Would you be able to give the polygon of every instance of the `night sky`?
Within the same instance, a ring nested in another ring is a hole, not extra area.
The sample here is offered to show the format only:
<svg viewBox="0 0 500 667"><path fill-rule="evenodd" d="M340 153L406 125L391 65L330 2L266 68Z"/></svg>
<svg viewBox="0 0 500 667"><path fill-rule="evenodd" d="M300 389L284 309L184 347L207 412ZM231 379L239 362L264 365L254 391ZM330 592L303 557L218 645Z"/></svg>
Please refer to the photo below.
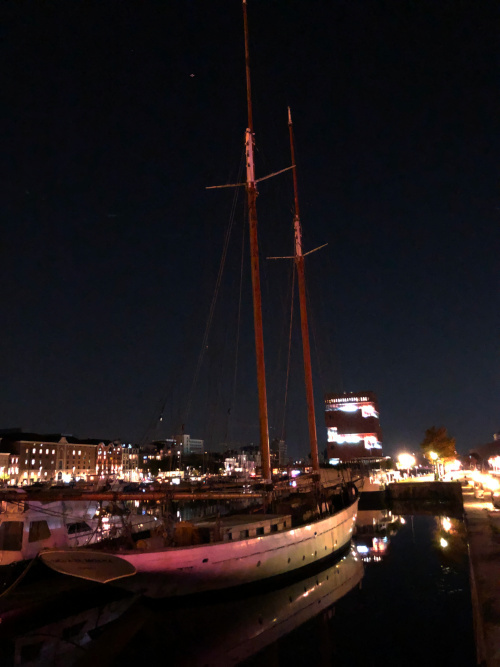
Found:
<svg viewBox="0 0 500 667"><path fill-rule="evenodd" d="M244 189L206 190L207 186L239 182L246 117L242 12L239 0L170 0L166 2L103 2L3 3L0 13L1 99L0 203L1 349L0 427L138 442L184 430L216 450L224 440L240 445L259 442ZM304 250L329 245L306 259L319 444L322 450L327 439L322 408L324 392L373 390L378 394L385 453L416 449L428 427L446 425L463 453L500 430L499 300L500 208L497 191L498 123L498 3L418 0L357 1L250 0L251 57L258 178L289 166L287 105L294 118ZM292 183L290 171L260 184L258 200L270 437L285 435L292 456L308 452L300 340L293 328L287 404L284 409L292 262L266 258L292 254ZM232 226L210 330L205 334L226 236Z"/></svg>

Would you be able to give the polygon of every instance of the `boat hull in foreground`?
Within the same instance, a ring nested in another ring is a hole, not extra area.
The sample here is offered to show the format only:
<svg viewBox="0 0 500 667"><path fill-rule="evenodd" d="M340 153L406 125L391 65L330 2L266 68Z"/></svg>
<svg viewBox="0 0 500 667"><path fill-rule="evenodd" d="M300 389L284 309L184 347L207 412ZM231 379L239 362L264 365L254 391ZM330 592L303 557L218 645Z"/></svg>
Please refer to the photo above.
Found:
<svg viewBox="0 0 500 667"><path fill-rule="evenodd" d="M233 541L228 541L182 547L167 547L150 551L136 550L115 554L127 561L137 570L137 575L125 581L127 588L131 587L150 597L161 598L196 594L242 586L293 573L305 567L309 567L335 555L349 544L355 526L359 496L351 504L341 510L305 525L267 535Z"/></svg>

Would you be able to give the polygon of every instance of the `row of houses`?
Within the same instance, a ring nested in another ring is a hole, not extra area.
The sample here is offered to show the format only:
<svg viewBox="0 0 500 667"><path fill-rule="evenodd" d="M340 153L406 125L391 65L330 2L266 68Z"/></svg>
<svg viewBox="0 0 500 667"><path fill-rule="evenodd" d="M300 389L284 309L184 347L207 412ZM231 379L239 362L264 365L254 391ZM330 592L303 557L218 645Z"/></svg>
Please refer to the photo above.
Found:
<svg viewBox="0 0 500 667"><path fill-rule="evenodd" d="M19 485L31 484L35 482L68 482L76 480L93 481L122 478L131 481L138 481L149 460L162 458L174 454L188 454L203 451L203 441L195 440L184 434L178 438L154 443L143 448L115 440L88 439L82 440L67 434L46 434L24 433L20 430L0 431L0 478L4 483Z"/></svg>

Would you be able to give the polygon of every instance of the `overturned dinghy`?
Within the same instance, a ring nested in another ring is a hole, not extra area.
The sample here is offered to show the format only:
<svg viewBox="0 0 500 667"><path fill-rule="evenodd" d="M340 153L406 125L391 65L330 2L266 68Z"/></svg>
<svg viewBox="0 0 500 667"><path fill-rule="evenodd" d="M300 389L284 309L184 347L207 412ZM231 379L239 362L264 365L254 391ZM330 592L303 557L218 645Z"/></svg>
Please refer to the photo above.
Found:
<svg viewBox="0 0 500 667"><path fill-rule="evenodd" d="M95 551L70 549L72 550L53 550L42 552L39 556L43 563L53 570L59 573L99 583L106 583L132 576L136 573L135 567L123 559L113 555Z"/></svg>

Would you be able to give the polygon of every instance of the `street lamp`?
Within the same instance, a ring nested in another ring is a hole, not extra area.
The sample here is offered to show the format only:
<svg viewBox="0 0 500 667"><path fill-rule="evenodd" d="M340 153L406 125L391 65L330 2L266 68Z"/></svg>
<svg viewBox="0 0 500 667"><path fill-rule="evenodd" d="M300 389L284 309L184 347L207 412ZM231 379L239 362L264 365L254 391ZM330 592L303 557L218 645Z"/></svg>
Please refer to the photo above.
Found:
<svg viewBox="0 0 500 667"><path fill-rule="evenodd" d="M416 460L414 456L410 454L406 453L402 453L398 456L398 460L400 467L408 469L414 467L416 462Z"/></svg>

